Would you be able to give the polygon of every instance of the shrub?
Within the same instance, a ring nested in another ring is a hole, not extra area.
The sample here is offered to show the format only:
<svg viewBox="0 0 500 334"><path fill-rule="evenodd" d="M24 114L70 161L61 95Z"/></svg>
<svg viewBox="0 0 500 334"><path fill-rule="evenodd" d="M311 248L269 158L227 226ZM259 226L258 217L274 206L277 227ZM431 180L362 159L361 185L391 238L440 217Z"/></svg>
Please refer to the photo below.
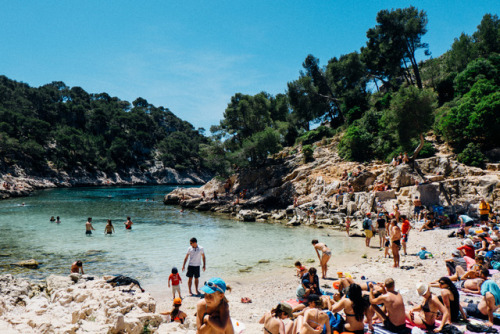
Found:
<svg viewBox="0 0 500 334"><path fill-rule="evenodd" d="M305 145L304 147L303 145L302 151L304 155L304 162L307 162L312 160L313 158L314 148L310 145Z"/></svg>
<svg viewBox="0 0 500 334"><path fill-rule="evenodd" d="M481 151L479 145L478 145L474 143L469 143L465 149L459 154L458 155L458 161L467 165L477 167L484 167L485 163L485 157L483 153Z"/></svg>
<svg viewBox="0 0 500 334"><path fill-rule="evenodd" d="M319 126L319 127L313 130L307 132L301 136L297 138L296 143L301 143L304 145L308 145L320 140L321 140L326 137L326 138L331 137L335 134L335 130L329 127L323 126Z"/></svg>

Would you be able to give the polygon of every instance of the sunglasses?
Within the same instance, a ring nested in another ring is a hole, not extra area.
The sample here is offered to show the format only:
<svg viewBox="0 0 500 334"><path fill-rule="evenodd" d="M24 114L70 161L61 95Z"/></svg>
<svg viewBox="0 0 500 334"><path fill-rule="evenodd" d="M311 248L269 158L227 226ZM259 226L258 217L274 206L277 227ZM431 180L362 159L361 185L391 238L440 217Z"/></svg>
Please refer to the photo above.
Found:
<svg viewBox="0 0 500 334"><path fill-rule="evenodd" d="M219 286L214 283L209 281L210 282L205 282L204 285L207 286L216 291L218 291L222 293L224 293L224 291Z"/></svg>

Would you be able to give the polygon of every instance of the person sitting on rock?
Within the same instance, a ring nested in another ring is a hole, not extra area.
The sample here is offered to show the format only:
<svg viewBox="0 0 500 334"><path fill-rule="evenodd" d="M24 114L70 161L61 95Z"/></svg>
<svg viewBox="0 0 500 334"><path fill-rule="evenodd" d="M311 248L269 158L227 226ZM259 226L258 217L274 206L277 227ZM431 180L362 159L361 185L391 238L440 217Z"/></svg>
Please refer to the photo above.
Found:
<svg viewBox="0 0 500 334"><path fill-rule="evenodd" d="M79 260L75 262L71 265L71 273L79 273L81 272L82 276L84 273L82 261Z"/></svg>

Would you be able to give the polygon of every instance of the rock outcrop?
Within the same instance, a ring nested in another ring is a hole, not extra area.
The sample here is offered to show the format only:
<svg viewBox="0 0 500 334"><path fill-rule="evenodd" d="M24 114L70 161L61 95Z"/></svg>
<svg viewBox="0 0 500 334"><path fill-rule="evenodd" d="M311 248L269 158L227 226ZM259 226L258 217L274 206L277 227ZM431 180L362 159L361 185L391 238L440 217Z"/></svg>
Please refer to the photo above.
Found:
<svg viewBox="0 0 500 334"><path fill-rule="evenodd" d="M413 210L413 201L417 195L426 207L444 206L446 213L454 214L467 212L472 216L477 216L477 208L480 198L484 197L496 211L500 209L500 169L490 164L486 170L466 166L456 161L453 155L440 155L430 158L418 159L414 165L404 164L397 166L379 163L361 164L343 161L337 154L335 144L323 146L317 147L314 153L314 161L304 164L301 152L292 155L286 150L279 153L275 159L269 159L266 167L242 170L230 178L231 187L229 195L225 194L224 184L228 182L214 179L200 188L177 189L165 196L164 203L177 205L201 211L211 211L229 214L235 218L246 221L268 220L281 222L290 225L311 224L321 226L330 225L334 228L344 228L346 216L352 217L355 221L352 226L360 226L355 223L369 211L376 211L379 205L391 213L395 204L399 205L401 212L409 215ZM385 185L390 190L378 191L379 185ZM348 177L341 177L344 172L352 174Z"/></svg>
<svg viewBox="0 0 500 334"><path fill-rule="evenodd" d="M152 331L158 328L164 320L162 316L156 312L156 301L147 293L143 293L136 289L124 286L114 288L103 279L86 280L84 276L75 283L70 277L49 276L46 284L32 285L27 280L15 278L11 275L2 275L0 279L0 333L78 333L82 332L99 333L143 333L146 327Z"/></svg>

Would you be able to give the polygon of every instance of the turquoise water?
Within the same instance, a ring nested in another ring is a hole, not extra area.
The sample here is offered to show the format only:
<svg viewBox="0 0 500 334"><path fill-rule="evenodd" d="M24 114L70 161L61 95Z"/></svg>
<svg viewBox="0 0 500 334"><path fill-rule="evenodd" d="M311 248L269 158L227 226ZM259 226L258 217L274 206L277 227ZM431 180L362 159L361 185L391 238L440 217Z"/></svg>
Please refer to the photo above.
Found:
<svg viewBox="0 0 500 334"><path fill-rule="evenodd" d="M292 265L297 260L315 259L316 255L310 241L315 238L327 243L334 253L354 252L362 244L361 240L347 239L343 233L303 227L288 228L281 225L264 223L246 223L227 219L223 216L193 211L180 212L178 207L164 205L162 201L164 195L175 187L169 186L143 186L139 187L120 187L55 189L38 191L29 197L0 201L0 274L13 273L33 279L41 279L50 274L68 274L71 263L78 259L83 260L85 272L92 275L121 274L139 279L145 286L165 281L173 265L181 268L191 237L196 237L205 250L207 258L207 272L204 277L234 275L245 269L256 272L270 269L277 266ZM38 270L14 267L9 264L32 258L42 263ZM94 234L89 237L85 235L85 223L88 217L93 217ZM112 220L116 233L111 236L103 235L107 218ZM127 216L131 216L134 225L131 231L125 230L124 225ZM61 225L49 222L50 216L61 216ZM269 260L269 263L258 263L262 260Z"/></svg>

